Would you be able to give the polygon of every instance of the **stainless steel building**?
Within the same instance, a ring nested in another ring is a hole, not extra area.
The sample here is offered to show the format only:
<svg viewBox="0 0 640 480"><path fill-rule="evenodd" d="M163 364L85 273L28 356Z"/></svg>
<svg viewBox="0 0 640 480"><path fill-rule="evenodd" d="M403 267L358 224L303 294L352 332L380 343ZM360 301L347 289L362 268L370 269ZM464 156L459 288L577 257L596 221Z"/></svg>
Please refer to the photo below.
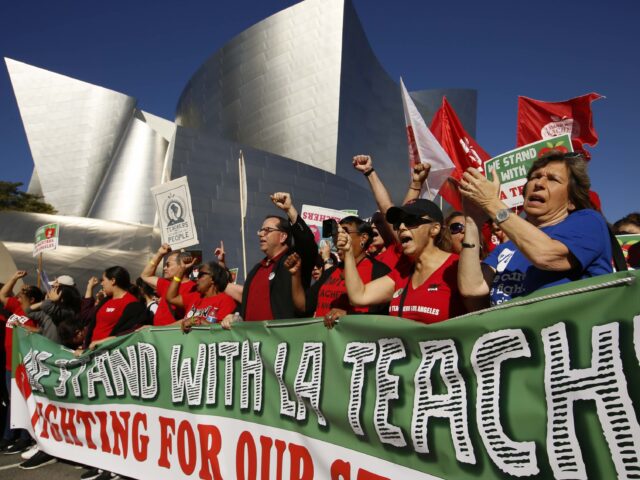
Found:
<svg viewBox="0 0 640 480"><path fill-rule="evenodd" d="M155 217L149 187L169 179L188 175L196 223L205 258L219 240L224 240L230 265L240 265L240 254L237 156L241 148L245 153L249 192L247 232L256 231L265 215L275 213L267 195L275 191L290 191L298 207L304 203L342 209L358 209L363 216L369 216L375 207L364 178L352 169L351 156L362 152L374 155L375 167L396 200L403 196L408 180L407 144L399 85L386 72L372 51L351 0L305 0L260 22L236 36L204 62L187 83L177 103L175 122L164 120L140 110L132 97L11 60L6 61L35 164L29 191L41 194L63 214L153 226ZM476 91L470 90L424 90L411 94L428 123L445 94L471 134L475 132ZM261 254L248 233L248 263L256 261Z"/></svg>

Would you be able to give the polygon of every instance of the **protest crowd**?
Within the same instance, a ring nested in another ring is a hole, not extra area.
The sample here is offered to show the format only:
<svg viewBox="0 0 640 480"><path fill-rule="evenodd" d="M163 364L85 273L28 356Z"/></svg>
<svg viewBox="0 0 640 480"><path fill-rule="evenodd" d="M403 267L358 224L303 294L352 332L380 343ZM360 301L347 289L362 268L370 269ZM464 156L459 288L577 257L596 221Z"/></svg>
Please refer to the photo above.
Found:
<svg viewBox="0 0 640 480"><path fill-rule="evenodd" d="M328 329L334 328L342 316L365 313L395 316L427 324L439 322L507 301L548 287L613 272L614 234L640 234L640 213L632 213L610 226L592 202L585 160L580 153L551 151L537 159L527 174L522 212L515 212L500 200L497 176L491 181L475 168L468 168L455 184L465 208L445 216L437 204L420 196L430 171L430 164L416 163L403 204L395 207L369 155L355 155L352 166L366 177L378 208L369 221L355 216L325 222L321 246L297 210L290 193L278 192L271 195L275 213L266 217L257 233L258 246L264 256L247 274L244 286L234 283L226 263L223 244L214 250L212 259L199 265L189 252L172 250L166 243L160 246L141 272L129 272L126 266L96 265L96 276L89 280L83 292L70 275L58 275L47 294L31 284L14 291L18 279L30 280L26 271L17 271L12 277L2 279L0 319L6 324L5 338L6 386L10 390L12 339L11 328L19 326L70 348L80 355L117 336L148 327L180 327L186 334L195 326L217 323L230 330L236 322L321 317ZM0 446L1 454L23 454L25 469L37 468L57 460L38 448L25 430L11 430L7 416ZM120 478L115 474L87 467L81 478Z"/></svg>

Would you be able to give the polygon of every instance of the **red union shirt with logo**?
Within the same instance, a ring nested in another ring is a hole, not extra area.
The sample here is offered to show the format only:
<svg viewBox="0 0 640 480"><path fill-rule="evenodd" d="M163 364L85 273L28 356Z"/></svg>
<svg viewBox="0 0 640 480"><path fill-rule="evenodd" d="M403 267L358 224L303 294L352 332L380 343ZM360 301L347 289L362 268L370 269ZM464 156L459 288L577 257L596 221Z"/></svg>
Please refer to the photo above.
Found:
<svg viewBox="0 0 640 480"><path fill-rule="evenodd" d="M184 317L185 309L180 309L168 303L166 299L166 294L171 281L163 278L158 278L156 286L156 291L160 300L158 304L158 308L154 316L153 322L154 326L163 326L171 324ZM195 291L196 283L192 281L181 282L179 289L179 295L184 296Z"/></svg>
<svg viewBox="0 0 640 480"><path fill-rule="evenodd" d="M9 318L5 318L0 314L0 321L5 322L5 327L6 327L4 340L5 352L5 368L10 371L12 368L12 343L13 333L11 329L18 324L34 327L36 326L34 322L26 316L17 297L9 297L4 308L12 314Z"/></svg>
<svg viewBox="0 0 640 480"><path fill-rule="evenodd" d="M439 268L435 271L420 285L414 288L411 281L411 276L413 272L413 266L407 263L401 263L397 269L392 271L389 276L395 283L395 291L389 307L389 315L396 316L429 324L439 322L466 313L457 284L458 255L452 253ZM403 312L399 312L400 304L404 296Z"/></svg>
<svg viewBox="0 0 640 480"><path fill-rule="evenodd" d="M92 337L92 341L96 341L108 337L120 319L127 305L138 301L135 296L127 292L123 297L117 299L112 298L105 302L96 314L96 322Z"/></svg>

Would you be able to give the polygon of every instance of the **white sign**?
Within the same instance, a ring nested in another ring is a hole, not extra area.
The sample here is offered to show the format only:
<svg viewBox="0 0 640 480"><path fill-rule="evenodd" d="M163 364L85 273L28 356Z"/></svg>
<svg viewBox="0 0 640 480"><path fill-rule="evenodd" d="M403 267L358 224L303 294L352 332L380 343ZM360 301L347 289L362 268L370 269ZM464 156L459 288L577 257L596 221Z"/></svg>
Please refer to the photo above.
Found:
<svg viewBox="0 0 640 480"><path fill-rule="evenodd" d="M322 207L303 204L301 211L301 217L310 228L314 234L316 243L319 243L321 239L322 227L323 221L327 219L333 219L338 222L343 218L349 216L357 216L357 210L336 210Z"/></svg>
<svg viewBox="0 0 640 480"><path fill-rule="evenodd" d="M169 244L174 250L191 246L199 243L192 211L190 193L186 176L151 188L159 219L162 241Z"/></svg>
<svg viewBox="0 0 640 480"><path fill-rule="evenodd" d="M57 249L59 234L59 224L48 224L38 228L35 234L33 254L34 257L45 251Z"/></svg>

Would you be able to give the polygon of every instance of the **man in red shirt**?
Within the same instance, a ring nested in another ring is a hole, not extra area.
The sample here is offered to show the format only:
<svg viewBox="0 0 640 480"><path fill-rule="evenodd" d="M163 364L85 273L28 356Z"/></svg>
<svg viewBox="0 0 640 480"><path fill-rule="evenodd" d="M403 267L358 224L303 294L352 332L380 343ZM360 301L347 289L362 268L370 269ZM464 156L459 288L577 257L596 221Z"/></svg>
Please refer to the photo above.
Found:
<svg viewBox="0 0 640 480"><path fill-rule="evenodd" d="M294 318L296 314L291 295L291 276L284 264L285 259L294 251L298 253L302 260L301 274L303 284L306 288L310 285L311 273L317 254L317 248L313 233L299 215L292 203L291 194L283 192L277 192L270 196L275 206L287 214L287 218L269 215L264 221L258 233L260 249L266 255L248 274L242 293L242 301L239 313L244 320L253 321ZM233 316L229 314L220 324L229 329Z"/></svg>
<svg viewBox="0 0 640 480"><path fill-rule="evenodd" d="M25 315L25 310L28 310L30 305L41 302L44 296L41 290L34 286L25 285L16 296L13 296L13 290L17 281L27 275L27 271L17 271L0 290L0 301L6 310L12 314L5 322L5 333L6 379L7 390L10 399L11 385L12 359L12 327L23 325L35 327L35 323ZM4 432L0 445L0 449L5 453L18 453L27 449L31 443L30 436L26 430L15 430L10 428L10 408L7 408L7 414Z"/></svg>
<svg viewBox="0 0 640 480"><path fill-rule="evenodd" d="M189 253L173 252L168 244L162 244L158 249L155 255L145 267L140 276L142 280L156 290L159 299L158 306L153 322L154 326L162 326L172 324L176 321L184 318L184 310L168 303L166 299L166 294L170 284L174 278L180 278L179 295L185 295L195 291L196 286L195 282L189 280L189 272L183 277L178 275L181 258L190 259ZM166 259L163 269L163 277L161 278L155 275L159 263L166 255Z"/></svg>

